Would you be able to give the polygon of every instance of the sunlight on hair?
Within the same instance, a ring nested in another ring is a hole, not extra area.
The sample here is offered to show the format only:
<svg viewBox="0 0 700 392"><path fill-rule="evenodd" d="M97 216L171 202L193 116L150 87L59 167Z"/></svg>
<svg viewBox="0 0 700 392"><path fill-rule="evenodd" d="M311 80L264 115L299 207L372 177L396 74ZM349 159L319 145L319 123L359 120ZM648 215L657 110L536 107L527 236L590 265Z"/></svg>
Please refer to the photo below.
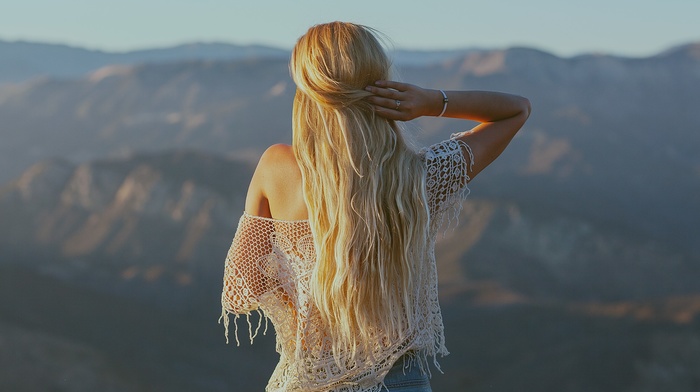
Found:
<svg viewBox="0 0 700 392"><path fill-rule="evenodd" d="M375 32L363 26L336 22L312 27L298 42L292 54L290 70L297 87L293 112L293 148L302 171L305 201L310 212L309 220L318 254L311 286L312 296L330 333L334 352L369 353L374 342L404 340L415 328L413 299L420 288L415 278L424 272L421 263L426 258L429 217L426 199L423 163L417 153L407 146L396 123L376 115L366 98L371 94L363 89L376 81L389 79L391 64Z"/></svg>

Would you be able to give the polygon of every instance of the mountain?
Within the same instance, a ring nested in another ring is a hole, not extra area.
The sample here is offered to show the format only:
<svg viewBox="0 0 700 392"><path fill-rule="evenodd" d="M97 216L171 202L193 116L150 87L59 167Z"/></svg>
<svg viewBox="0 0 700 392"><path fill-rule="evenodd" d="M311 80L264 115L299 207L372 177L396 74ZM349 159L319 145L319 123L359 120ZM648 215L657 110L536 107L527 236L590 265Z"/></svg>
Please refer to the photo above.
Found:
<svg viewBox="0 0 700 392"><path fill-rule="evenodd" d="M700 128L700 113L693 109L700 101L700 62L688 47L643 59L630 59L607 56L581 56L569 59L558 58L543 52L522 48L474 54L427 69L416 68L405 71L406 79L413 80L430 75L423 84L461 89L492 89L519 93L531 99L534 113L504 156L488 169L493 175L485 176L489 196L509 197L501 186L518 189L519 196L534 200L546 197L551 205L565 209L570 213L593 217L608 225L625 224L683 246L697 242L693 239L700 230L695 218L700 200L700 158L696 152L700 147L700 138L695 130ZM445 134L444 126L438 128L428 119L418 123L432 134ZM461 125L452 121L453 130ZM690 245L696 253L700 248Z"/></svg>
<svg viewBox="0 0 700 392"><path fill-rule="evenodd" d="M467 48L447 50L420 50L398 49L396 48L388 52L394 66L400 69L407 67L426 66L444 62L457 58L462 57L466 54L485 50L484 49L474 48Z"/></svg>
<svg viewBox="0 0 700 392"><path fill-rule="evenodd" d="M217 319L223 261L243 207L247 184L259 153L269 144L290 141L290 112L294 89L283 57L231 60L194 60L128 65L109 65L75 79L44 77L0 89L0 347L0 383L16 390L260 391L276 363L272 333L258 338L254 346L226 347ZM503 156L470 183L471 193L458 220L440 235L437 247L440 293L450 356L439 360L446 375L433 374L434 390L509 391L695 391L700 380L700 246L697 241L700 211L700 133L700 58L697 44L689 44L643 59L590 54L563 59L534 49L471 50L428 61L406 62L400 72L404 79L431 88L504 90L529 97L534 113ZM473 124L451 119L421 119L404 125L417 146L435 142ZM248 334L243 321L240 337Z"/></svg>
<svg viewBox="0 0 700 392"><path fill-rule="evenodd" d="M106 159L77 164L61 159L50 159L34 164L15 180L0 188L0 260L22 259L24 265L76 282L83 282L125 295L141 297L147 294L151 301L166 306L176 298L179 307L200 299L202 287L219 284L222 260L243 207L247 182L252 174L252 164L199 151L175 150L157 153L142 153L127 157ZM700 293L700 255L689 246L679 247L624 222L612 225L586 209L570 210L567 203L584 203L585 199L571 197L562 207L548 199L532 200L528 192L511 192L492 197L476 196L465 204L465 210L457 225L447 230L440 240L440 270L452 271L442 276L442 292L445 297L472 292L499 292L516 301L596 301L647 300ZM482 282L496 282L498 288L483 286ZM599 204L597 208L608 209L611 205Z"/></svg>
<svg viewBox="0 0 700 392"><path fill-rule="evenodd" d="M92 391L96 390L149 392L172 391L194 391L259 390L274 366L274 343L269 334L258 339L255 347L234 348L225 343L222 326L216 323L219 310L216 301L202 302L198 311L169 310L80 287L27 269L0 265L0 342L3 348L0 352L0 381L6 391ZM243 372L248 376L242 380L238 372Z"/></svg>
<svg viewBox="0 0 700 392"><path fill-rule="evenodd" d="M200 60L205 61L271 59L289 59L290 50L262 45L241 45L219 42L194 42L168 47L117 52L89 49L66 45L23 41L12 41L0 40L0 85L15 84L39 77L62 78L78 78L107 65L134 65L144 63L161 63ZM394 49L391 54L396 64L405 65L425 65L461 55L475 49L462 49L435 51L426 51Z"/></svg>
<svg viewBox="0 0 700 392"><path fill-rule="evenodd" d="M158 63L191 60L228 60L266 58L286 59L289 55L288 51L281 49L259 45L240 45L212 42L198 42L179 45L171 47L120 52L108 52L100 50L93 50L59 44L51 44L22 41L8 41L0 40L0 85L25 81L35 77L42 76L61 78L76 78L107 65L119 64L128 65L143 63Z"/></svg>
<svg viewBox="0 0 700 392"><path fill-rule="evenodd" d="M39 162L0 189L0 343L9 348L0 354L0 381L21 390L150 390L261 391L276 361L272 335L258 337L254 346L226 347L218 319L222 264L244 202L245 183L252 173L252 165L199 151L167 151L74 164L58 158ZM437 252L442 307L451 355L440 360L445 376L435 374L432 383L435 390L513 390L525 385L537 391L558 391L563 383L575 390L625 391L670 389L690 392L697 375L700 311L699 260L631 230L601 226L580 216L567 216L556 210L530 210L527 200L503 201L476 197L465 202L462 217L439 237Z"/></svg>
<svg viewBox="0 0 700 392"><path fill-rule="evenodd" d="M131 66L107 66L80 80L44 79L13 88L0 89L0 117L4 123L0 131L6 142L0 146L2 174L1 178L4 182L37 160L54 156L65 157L78 162L105 156L119 156L134 151L150 151L174 148L196 148L222 153L235 152L239 155L260 147L261 143L272 143L280 140L280 135L289 128L289 121L284 114L291 111L292 91L285 60L251 60L239 62L223 62L201 61Z"/></svg>
<svg viewBox="0 0 700 392"><path fill-rule="evenodd" d="M700 61L692 44L646 58L635 59L598 55L560 58L538 50L524 48L490 51L474 51L436 64L406 67L401 72L405 79L425 86L452 89L490 89L518 93L531 99L534 114L503 157L487 170L495 174L477 180L483 195L506 198L515 185L523 197L536 201L544 195L569 214L593 215L602 223L632 227L695 252L700 249L693 233L700 231L696 218L700 191L700 137L695 130L700 128L700 112L693 109L700 104ZM173 148L193 148L253 161L268 144L290 141L290 113L294 89L285 59L262 59L235 61L196 61L104 67L79 80L39 79L17 86L0 88L0 111L2 143L0 147L0 181L8 181L39 160L56 156L78 163L107 156L116 157L135 151L157 151ZM471 124L453 120L420 119L408 125L420 145L435 142L455 131L469 128Z"/></svg>
<svg viewBox="0 0 700 392"><path fill-rule="evenodd" d="M165 153L91 162L78 165L59 159L37 162L15 181L0 189L0 246L3 260L23 260L22 265L53 274L74 282L82 282L130 297L149 297L152 302L165 306L182 306L198 299L204 284L219 284L222 267L222 256L230 243L245 195L241 193L252 171L248 164L194 151L170 151Z"/></svg>

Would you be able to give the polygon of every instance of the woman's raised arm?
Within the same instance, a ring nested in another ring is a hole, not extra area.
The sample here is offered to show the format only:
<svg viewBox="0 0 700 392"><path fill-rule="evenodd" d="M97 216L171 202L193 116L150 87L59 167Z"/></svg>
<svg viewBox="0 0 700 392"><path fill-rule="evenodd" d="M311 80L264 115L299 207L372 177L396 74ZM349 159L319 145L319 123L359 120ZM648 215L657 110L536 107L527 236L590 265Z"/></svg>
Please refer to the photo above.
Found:
<svg viewBox="0 0 700 392"><path fill-rule="evenodd" d="M471 146L475 163L470 174L471 179L499 156L528 118L531 108L529 100L520 96L505 93L486 91L445 91L448 101L443 116L476 121L481 123L469 131L461 133L456 137ZM377 114L390 120L407 121L423 116L437 116L443 112L444 104L443 95L440 90L426 89L410 84L391 81L377 81L374 86L368 86L366 90L375 94L367 99L373 104Z"/></svg>

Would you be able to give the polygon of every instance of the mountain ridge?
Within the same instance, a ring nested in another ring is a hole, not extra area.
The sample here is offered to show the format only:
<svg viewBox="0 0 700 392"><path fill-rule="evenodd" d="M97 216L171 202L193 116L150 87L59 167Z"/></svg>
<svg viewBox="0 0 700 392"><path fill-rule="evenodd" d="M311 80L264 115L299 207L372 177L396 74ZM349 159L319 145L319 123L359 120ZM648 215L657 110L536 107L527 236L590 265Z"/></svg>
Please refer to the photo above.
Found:
<svg viewBox="0 0 700 392"><path fill-rule="evenodd" d="M145 293L159 303L170 297L195 298L202 287L216 283L221 267L221 254L225 254L245 199L246 186L254 165L202 151L182 150L136 154L128 157L104 159L78 164L55 158L38 162L15 180L0 187L0 243L7 260L25 252L23 259L34 259L33 268L60 275L70 280L94 281L109 291ZM678 247L637 228L623 224L612 225L591 215L574 215L568 208L543 200L532 200L514 193L507 198L476 195L466 202L460 223L441 238L437 257L440 270L453 271L441 277L441 291L447 296L467 290L477 281L497 281L513 295L537 301L557 299L578 300L638 300L693 293L700 289L694 276L700 275L697 255L688 247ZM659 276L673 277L658 281Z"/></svg>
<svg viewBox="0 0 700 392"><path fill-rule="evenodd" d="M259 155L269 144L291 142L291 107L294 91L285 58L228 60L190 60L132 65L111 65L75 79L47 76L0 88L0 320L0 345L13 349L0 354L0 385L79 391L92 385L140 390L261 390L276 362L272 332L254 346L225 347L221 325L217 325L224 258L243 208L247 185ZM507 91L528 97L533 104L532 116L501 157L470 182L471 194L458 221L440 234L436 250L440 296L450 356L440 360L446 374L430 381L436 390L505 391L522 390L561 391L562 386L575 391L695 391L700 379L700 279L700 221L700 133L700 61L693 44L651 58L631 59L594 55L563 59L535 49L473 51L427 64L419 63L399 68L405 80L427 87ZM407 139L419 148L470 127L470 121L426 118L404 124Z"/></svg>
<svg viewBox="0 0 700 392"><path fill-rule="evenodd" d="M700 112L693 109L700 105L700 61L686 58L680 62L673 56L630 61L604 57L563 60L541 51L518 49L509 51L475 52L437 64L404 68L402 76L416 84L451 89L481 89L507 91L526 96L533 102L533 115L500 160L487 169L500 177L499 181L485 180L481 190L490 196L503 197L509 188L507 183L519 184L522 192L534 200L544 193L559 196L552 203L568 204L569 214L595 215L610 222L626 222L666 241L675 240L678 246L699 246L692 238L698 227L693 215L700 186L700 136L692 130L700 128ZM291 122L289 118L294 89L285 59L257 59L232 61L195 60L173 63L145 64L101 71L79 80L48 79L12 89L0 89L0 113L4 142L0 147L0 183L12 179L37 160L57 156L79 163L107 156L117 157L136 151L158 151L176 148L192 148L255 161L261 152L272 143L291 143ZM454 119L419 119L406 125L419 146L434 143L470 124Z"/></svg>
<svg viewBox="0 0 700 392"><path fill-rule="evenodd" d="M12 42L0 40L0 86L4 83L18 83L40 75L68 78L80 77L85 73L106 65L115 64L157 63L197 59L288 58L288 51L260 45L243 45L216 43L198 43L182 44L168 47L120 52L111 52L61 44L50 44L21 41Z"/></svg>
<svg viewBox="0 0 700 392"><path fill-rule="evenodd" d="M90 49L77 45L26 40L8 40L0 38L0 86L10 83L15 84L40 76L75 78L107 65L117 64L157 63L198 59L223 60L266 58L288 58L291 50L262 44L239 44L220 41L195 41L172 45L131 50L117 51ZM423 66L461 56L468 53L526 48L518 46L513 46L503 49L466 47L462 48L432 50L422 49L397 48L390 51L393 59L399 66ZM546 50L527 47L529 49L551 54L560 58L572 58L592 56L605 56L623 59L641 59L681 52L697 57L699 43L691 42L674 46L664 51L647 56L624 56L611 53L582 53L571 56L557 56Z"/></svg>

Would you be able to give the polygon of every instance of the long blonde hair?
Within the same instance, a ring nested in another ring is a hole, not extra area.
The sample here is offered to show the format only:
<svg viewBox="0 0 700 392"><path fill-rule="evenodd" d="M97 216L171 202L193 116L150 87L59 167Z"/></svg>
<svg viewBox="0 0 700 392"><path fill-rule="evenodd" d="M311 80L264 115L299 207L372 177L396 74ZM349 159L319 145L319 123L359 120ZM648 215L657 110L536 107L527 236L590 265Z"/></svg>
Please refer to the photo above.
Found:
<svg viewBox="0 0 700 392"><path fill-rule="evenodd" d="M375 114L370 104L364 99L371 94L363 89L377 80L389 78L391 64L373 30L357 24L335 22L311 27L298 41L292 53L290 70L297 87L293 111L293 149L302 173L304 195L318 259L311 280L311 294L333 342L333 352L350 352L353 358L359 351L371 354L371 342L386 342L404 338L414 331L414 299L420 289L415 282L425 260L429 219L424 185L425 171L420 157L406 145L396 124Z"/></svg>

